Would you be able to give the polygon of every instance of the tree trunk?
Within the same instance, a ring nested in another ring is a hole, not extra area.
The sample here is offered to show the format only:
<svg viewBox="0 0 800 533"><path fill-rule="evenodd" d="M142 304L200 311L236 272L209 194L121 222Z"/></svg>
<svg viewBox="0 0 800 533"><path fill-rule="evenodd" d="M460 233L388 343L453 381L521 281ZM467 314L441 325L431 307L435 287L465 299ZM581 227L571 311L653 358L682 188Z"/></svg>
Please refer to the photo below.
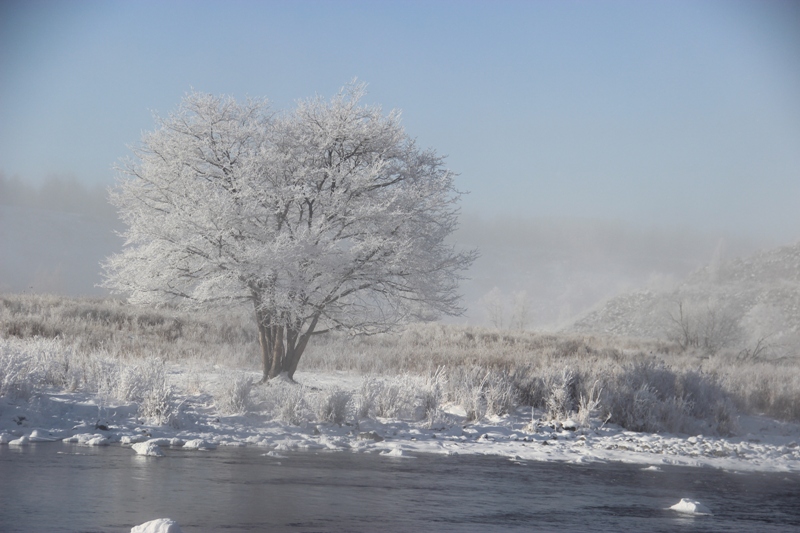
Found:
<svg viewBox="0 0 800 533"><path fill-rule="evenodd" d="M262 362L262 378L261 382L266 382L269 378L269 370L271 367L271 357L272 353L271 344L269 341L267 329L259 320L258 312L256 313L259 345L261 350Z"/></svg>
<svg viewBox="0 0 800 533"><path fill-rule="evenodd" d="M297 368L300 358L304 351L318 321L318 317L314 317L306 331L301 334L301 330L284 326L271 326L265 325L268 321L268 316L256 307L256 315L259 343L261 349L262 363L262 383L274 378L285 372L291 381Z"/></svg>
<svg viewBox="0 0 800 533"><path fill-rule="evenodd" d="M276 377L284 371L285 357L284 334L284 328L280 326L269 326L273 333L273 338L270 369L268 375L269 379Z"/></svg>
<svg viewBox="0 0 800 533"><path fill-rule="evenodd" d="M288 375L292 380L301 356L305 349L318 321L319 316L318 315L313 318L311 323L305 333L302 334L299 338L291 353L291 357L287 357L287 369Z"/></svg>

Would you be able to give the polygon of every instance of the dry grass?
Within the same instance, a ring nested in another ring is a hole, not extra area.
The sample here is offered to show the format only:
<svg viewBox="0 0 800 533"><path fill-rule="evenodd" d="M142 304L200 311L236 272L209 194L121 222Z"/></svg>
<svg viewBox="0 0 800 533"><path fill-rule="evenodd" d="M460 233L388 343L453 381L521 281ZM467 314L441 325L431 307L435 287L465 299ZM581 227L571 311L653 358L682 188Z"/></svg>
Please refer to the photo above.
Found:
<svg viewBox="0 0 800 533"><path fill-rule="evenodd" d="M410 326L398 334L354 338L340 333L315 336L300 364L300 370L322 371L345 370L372 376L358 392L285 391L292 386L250 388L249 381L233 382L216 391L222 411L241 412L253 407L258 396L272 399L277 417L294 423L307 416L340 424L346 417L391 416L433 421L441 416L443 404L461 404L470 420L505 414L521 404L541 408L552 418L572 417L586 422L594 415L637 431L697 432L727 434L736 431L736 412L761 413L778 419L800 421L800 356L770 361L719 351L710 356L706 352L682 350L677 343L633 338L525 332L502 332L476 327L429 324ZM51 296L3 295L0 304L0 394L25 397L38 387L90 390L140 402L154 416L163 411L170 397L160 384L154 362L191 360L249 370L258 369L258 349L250 316L235 311L218 314L189 313L171 309L145 310L112 300L71 299ZM127 391L125 381L142 362L151 360L147 383L139 385L156 391Z"/></svg>

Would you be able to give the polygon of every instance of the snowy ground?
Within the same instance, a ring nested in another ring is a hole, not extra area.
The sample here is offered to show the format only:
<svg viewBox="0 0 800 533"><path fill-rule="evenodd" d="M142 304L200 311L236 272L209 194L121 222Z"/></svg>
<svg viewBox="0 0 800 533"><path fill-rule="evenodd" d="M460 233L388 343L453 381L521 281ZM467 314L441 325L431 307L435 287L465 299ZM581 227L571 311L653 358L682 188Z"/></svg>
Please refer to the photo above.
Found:
<svg viewBox="0 0 800 533"><path fill-rule="evenodd" d="M169 454L171 447L214 449L219 446L257 446L274 455L290 450L328 450L414 458L414 453L452 454L484 454L508 457L512 461L559 461L577 463L616 461L641 464L656 470L660 465L712 467L735 471L775 471L800 472L800 425L783 423L760 417L742 417L739 421L740 435L729 438L681 435L636 433L596 421L588 426L573 428L571 421L540 422L542 413L522 407L511 415L467 423L462 409L454 405L439 424L379 418L361 420L340 425L329 423L282 423L255 408L242 415L223 416L218 411L210 394L177 396L180 406L178 427L149 425L137 417L137 405L104 405L96 396L81 393L45 392L34 394L28 401L0 398L0 445L22 446L37 442L65 442L91 446L112 445L131 446L131 452L150 455ZM308 387L357 390L363 378L356 374L297 372L297 381ZM175 366L169 373L178 390L183 390L190 373ZM133 449L134 443L150 443Z"/></svg>

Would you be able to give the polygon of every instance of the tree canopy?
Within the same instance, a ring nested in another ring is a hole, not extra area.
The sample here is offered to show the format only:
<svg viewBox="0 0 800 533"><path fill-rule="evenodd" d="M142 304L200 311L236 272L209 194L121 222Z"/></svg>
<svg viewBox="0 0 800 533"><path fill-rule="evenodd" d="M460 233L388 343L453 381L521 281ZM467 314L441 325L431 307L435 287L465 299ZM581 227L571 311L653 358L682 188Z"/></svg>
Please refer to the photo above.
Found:
<svg viewBox="0 0 800 533"><path fill-rule="evenodd" d="M284 372L291 378L311 335L337 328L359 333L381 332L405 322L461 313L457 288L462 272L475 259L475 251L459 251L445 241L457 226L459 193L454 186L454 176L434 150L421 150L402 128L398 111L384 115L380 107L361 104L365 86L350 84L329 101L319 97L298 103L291 112L273 113L265 100L236 101L232 98L196 93L187 94L176 112L157 120L157 129L144 134L141 143L120 166L120 178L110 197L127 226L125 250L105 261L105 287L127 294L133 302L147 304L170 302L198 306L244 302L253 306L259 333L265 380Z"/></svg>

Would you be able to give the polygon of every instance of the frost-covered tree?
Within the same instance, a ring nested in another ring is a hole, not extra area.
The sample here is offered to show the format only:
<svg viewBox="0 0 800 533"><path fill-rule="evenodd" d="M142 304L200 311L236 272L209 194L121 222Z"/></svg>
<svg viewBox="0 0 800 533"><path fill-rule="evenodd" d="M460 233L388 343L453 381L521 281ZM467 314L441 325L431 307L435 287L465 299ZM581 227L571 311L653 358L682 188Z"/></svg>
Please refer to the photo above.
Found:
<svg viewBox="0 0 800 533"><path fill-rule="evenodd" d="M285 372L291 379L311 335L339 328L356 333L380 333L404 322L462 313L456 288L462 271L474 260L475 251L458 251L444 241L456 228L460 193L454 188L453 175L434 151L420 149L402 129L397 111L384 116L379 107L360 104L365 87L351 83L330 101L317 98L299 103L292 112L274 115L264 101L237 102L231 98L194 93L187 95L176 112L157 121L157 130L145 134L133 158L124 161L111 199L127 226L125 250L107 259L105 287L129 295L131 301L143 304L173 302L200 307L246 303L254 308L262 356L264 381Z"/></svg>

